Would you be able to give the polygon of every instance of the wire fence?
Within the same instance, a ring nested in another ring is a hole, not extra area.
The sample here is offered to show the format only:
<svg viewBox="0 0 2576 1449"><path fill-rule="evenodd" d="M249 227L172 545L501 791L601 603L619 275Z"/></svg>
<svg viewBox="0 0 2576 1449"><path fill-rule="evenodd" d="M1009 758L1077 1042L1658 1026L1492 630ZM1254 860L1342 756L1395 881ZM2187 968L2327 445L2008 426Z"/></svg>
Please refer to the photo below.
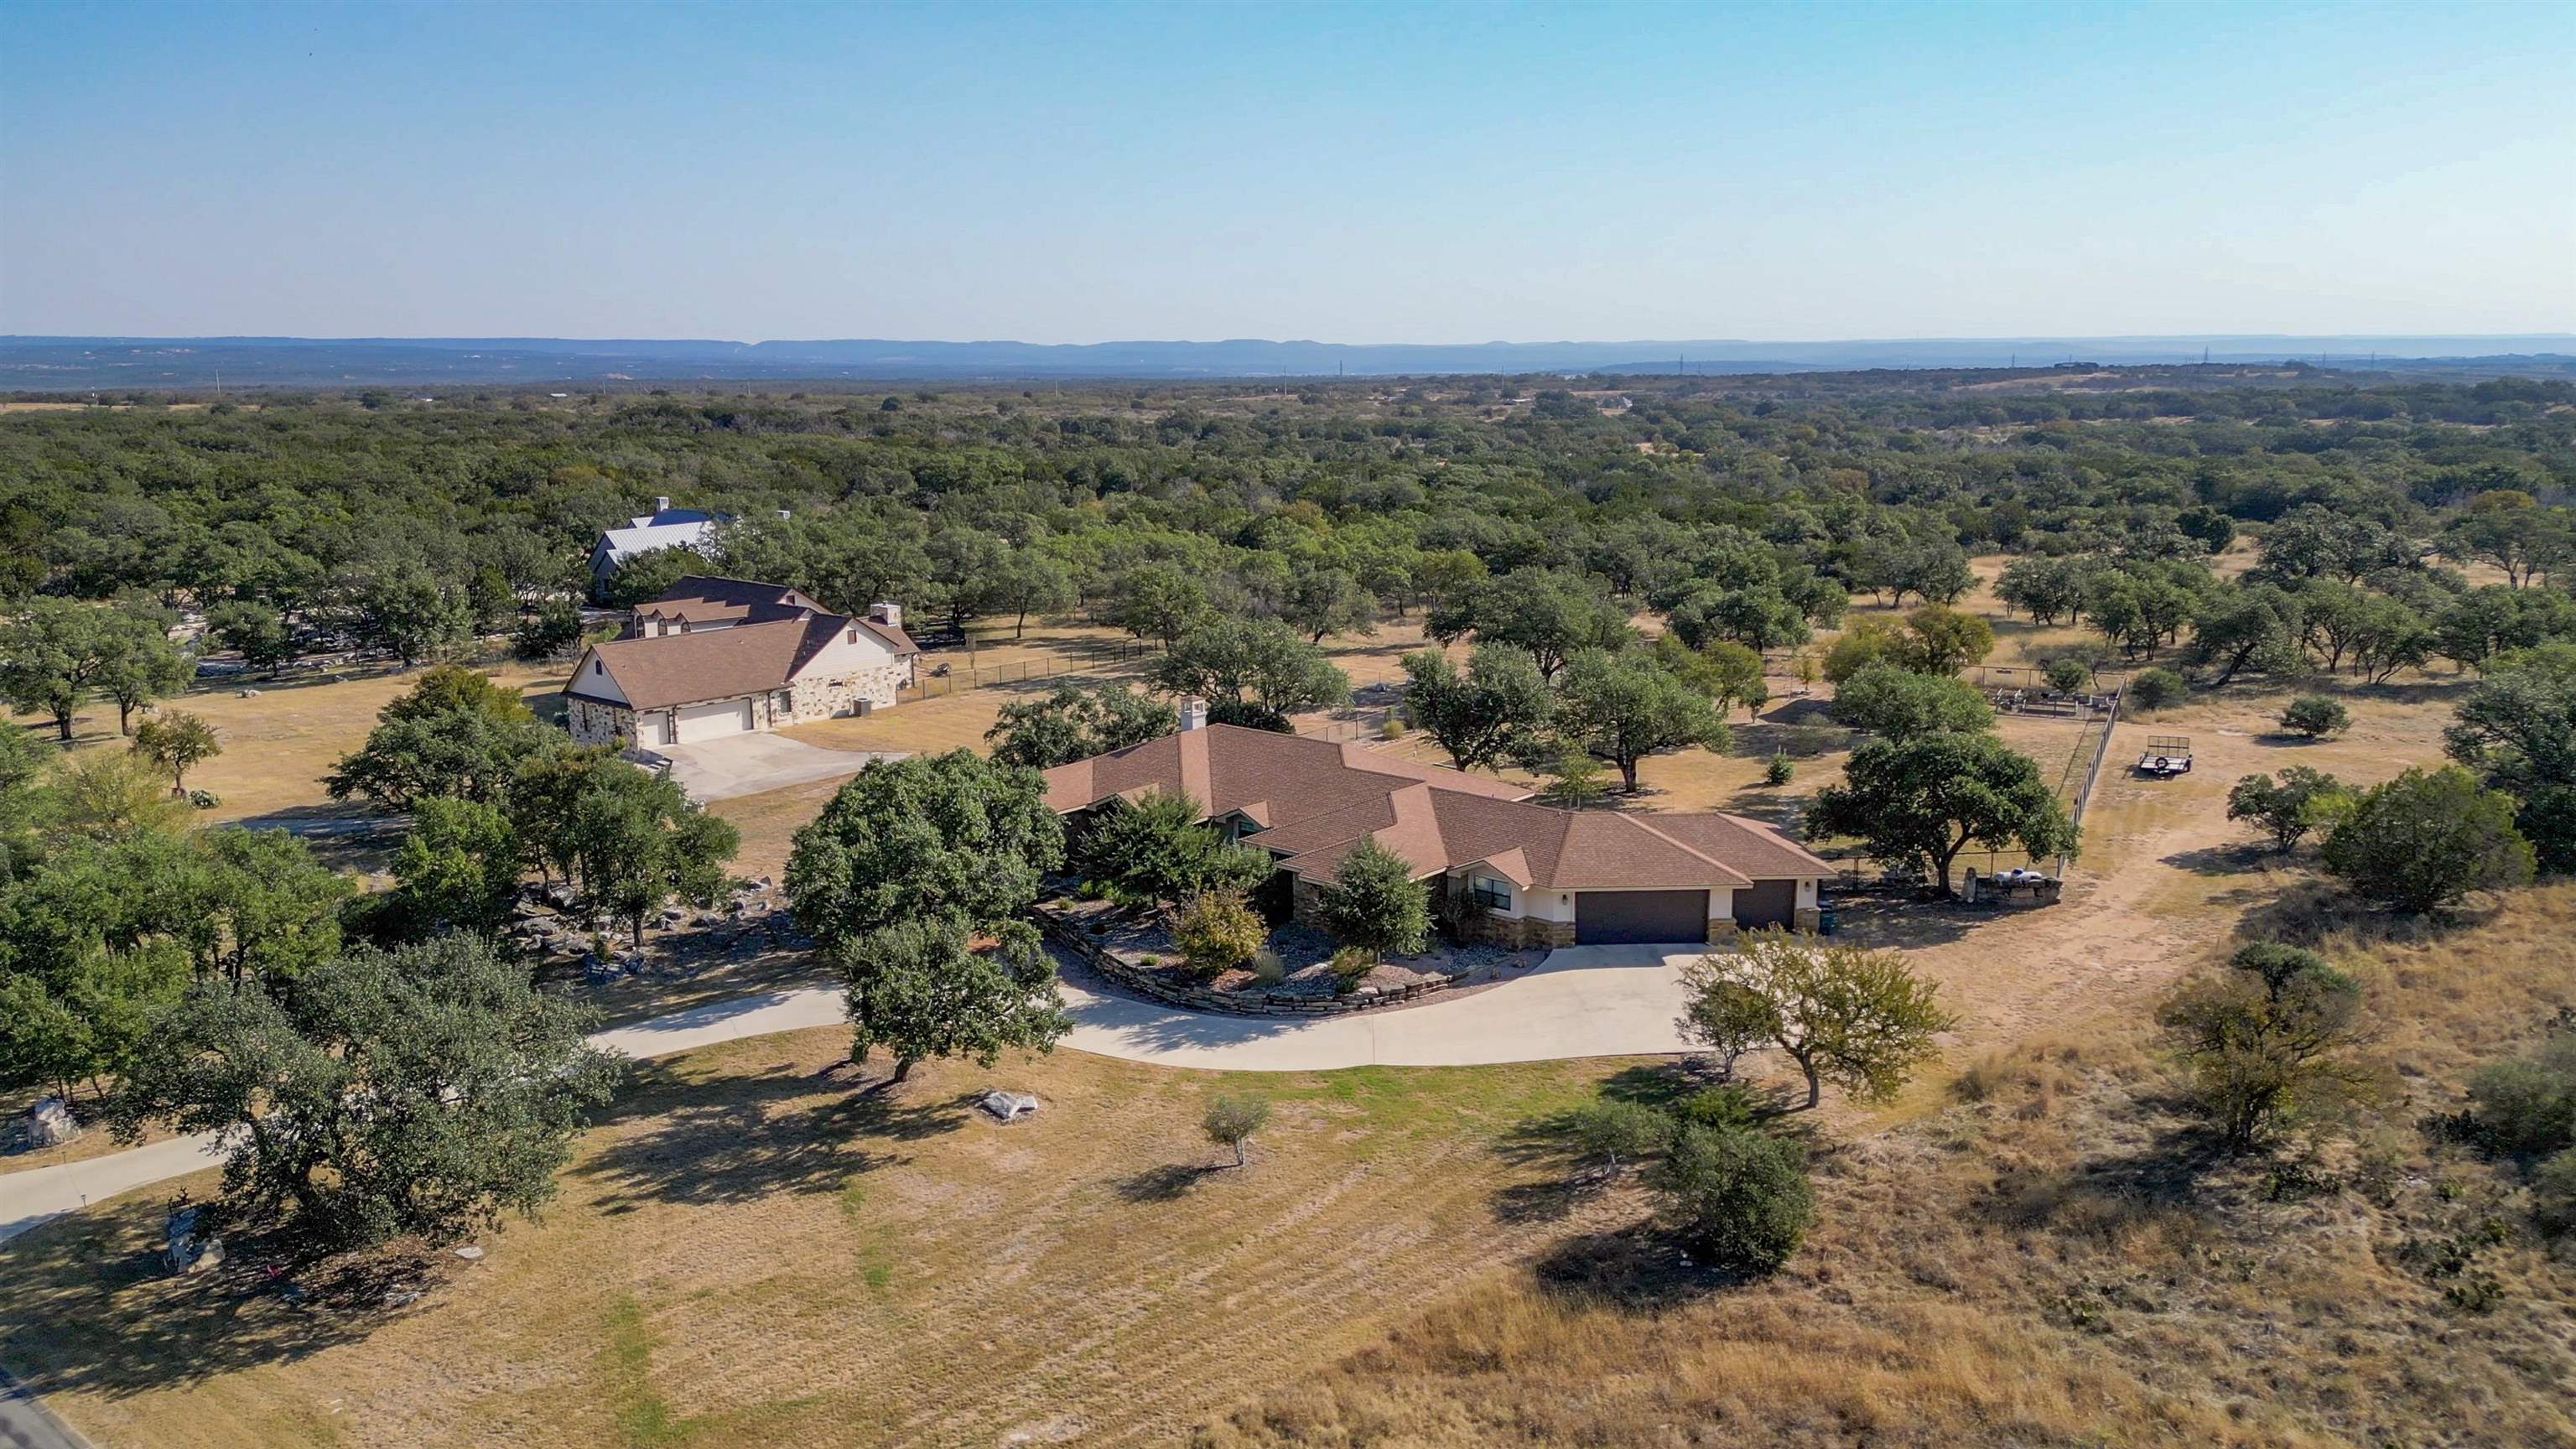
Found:
<svg viewBox="0 0 2576 1449"><path fill-rule="evenodd" d="M1334 711L1328 718L1299 725L1296 732L1300 737L1337 742L1376 742L1388 739L1386 724L1398 716L1394 705L1380 708L1353 708Z"/></svg>
<svg viewBox="0 0 2576 1449"><path fill-rule="evenodd" d="M1098 641L1084 644L1078 658L1050 653L990 663L980 662L974 649L940 656L924 655L915 682L898 690L899 702L915 702L983 688L1019 685L1069 677L1094 675L1105 667L1155 654L1153 647L1131 641Z"/></svg>

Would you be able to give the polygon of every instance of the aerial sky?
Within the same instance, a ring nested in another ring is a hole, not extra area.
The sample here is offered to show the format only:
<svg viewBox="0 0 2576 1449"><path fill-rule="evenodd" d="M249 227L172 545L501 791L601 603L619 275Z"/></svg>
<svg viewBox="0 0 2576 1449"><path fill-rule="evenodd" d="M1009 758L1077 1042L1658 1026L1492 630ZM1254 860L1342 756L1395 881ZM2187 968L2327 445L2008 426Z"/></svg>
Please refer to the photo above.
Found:
<svg viewBox="0 0 2576 1449"><path fill-rule="evenodd" d="M0 0L0 334L1016 339L1039 342L1256 337L1392 342L1698 337L1765 340L2226 332L2396 333L2576 331L2576 2L2424 5L1558 5L50 4Z"/></svg>

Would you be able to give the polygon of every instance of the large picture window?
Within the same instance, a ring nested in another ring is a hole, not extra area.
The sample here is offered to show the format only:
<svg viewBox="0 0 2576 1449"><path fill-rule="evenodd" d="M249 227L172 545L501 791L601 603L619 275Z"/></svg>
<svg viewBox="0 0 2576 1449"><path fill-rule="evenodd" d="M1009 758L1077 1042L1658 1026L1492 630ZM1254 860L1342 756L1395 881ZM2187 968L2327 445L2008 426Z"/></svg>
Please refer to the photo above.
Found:
<svg viewBox="0 0 2576 1449"><path fill-rule="evenodd" d="M1479 905L1489 910L1508 911L1513 907L1510 883L1494 878L1471 878L1469 896Z"/></svg>

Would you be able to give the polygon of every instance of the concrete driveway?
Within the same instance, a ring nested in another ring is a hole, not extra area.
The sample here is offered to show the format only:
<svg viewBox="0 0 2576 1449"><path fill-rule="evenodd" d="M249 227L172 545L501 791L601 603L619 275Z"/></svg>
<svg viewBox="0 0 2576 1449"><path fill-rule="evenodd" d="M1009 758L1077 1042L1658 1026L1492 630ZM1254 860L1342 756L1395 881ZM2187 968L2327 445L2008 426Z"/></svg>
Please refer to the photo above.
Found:
<svg viewBox="0 0 2576 1449"><path fill-rule="evenodd" d="M1490 988L1421 1006L1307 1020L1240 1017L1188 1012L1067 982L1061 988L1075 1024L1062 1045L1090 1053L1178 1067L1254 1071L1330 1070L1362 1065L1469 1065L1566 1058L1672 1053L1691 1049L1674 1027L1684 1000L1677 967L1700 954L1698 948L1617 947L1561 948L1524 975ZM221 1149L212 1134L195 1134L75 1162L0 1174L0 1241L55 1215L221 1162ZM835 1024L843 1019L843 992L835 986L766 991L599 1033L593 1043L636 1058L655 1057L747 1037Z"/></svg>
<svg viewBox="0 0 2576 1449"><path fill-rule="evenodd" d="M1582 1057L1674 1053L1692 1049L1675 1027L1686 997L1677 968L1703 953L1701 947L1601 946L1558 949L1533 970L1497 986L1426 1005L1314 1019L1253 1018L1193 1013L1066 983L1063 991L1076 1023L1063 1045L1099 1054L1180 1067L1258 1071L1325 1070L1372 1064L1411 1066L1487 1064Z"/></svg>
<svg viewBox="0 0 2576 1449"><path fill-rule="evenodd" d="M770 733L750 733L714 740L655 748L654 752L670 761L671 775L695 801L705 802L754 794L797 784L854 775L871 760L902 758L905 752L868 752L833 750Z"/></svg>

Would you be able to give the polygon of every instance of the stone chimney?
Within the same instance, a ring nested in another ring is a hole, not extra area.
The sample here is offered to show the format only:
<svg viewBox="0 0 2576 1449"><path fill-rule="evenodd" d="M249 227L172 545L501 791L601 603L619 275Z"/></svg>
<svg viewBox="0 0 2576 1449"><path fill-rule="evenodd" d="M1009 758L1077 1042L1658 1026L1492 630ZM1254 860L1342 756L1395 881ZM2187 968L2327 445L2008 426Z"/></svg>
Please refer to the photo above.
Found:
<svg viewBox="0 0 2576 1449"><path fill-rule="evenodd" d="M898 603L880 601L870 605L867 617L873 621L898 629L902 628L902 608Z"/></svg>
<svg viewBox="0 0 2576 1449"><path fill-rule="evenodd" d="M1179 719L1179 728L1184 731L1200 729L1208 723L1208 701L1198 697L1183 697L1176 702Z"/></svg>
<svg viewBox="0 0 2576 1449"><path fill-rule="evenodd" d="M671 509L671 500L669 496L665 495L656 497L655 513L665 512Z"/></svg>

